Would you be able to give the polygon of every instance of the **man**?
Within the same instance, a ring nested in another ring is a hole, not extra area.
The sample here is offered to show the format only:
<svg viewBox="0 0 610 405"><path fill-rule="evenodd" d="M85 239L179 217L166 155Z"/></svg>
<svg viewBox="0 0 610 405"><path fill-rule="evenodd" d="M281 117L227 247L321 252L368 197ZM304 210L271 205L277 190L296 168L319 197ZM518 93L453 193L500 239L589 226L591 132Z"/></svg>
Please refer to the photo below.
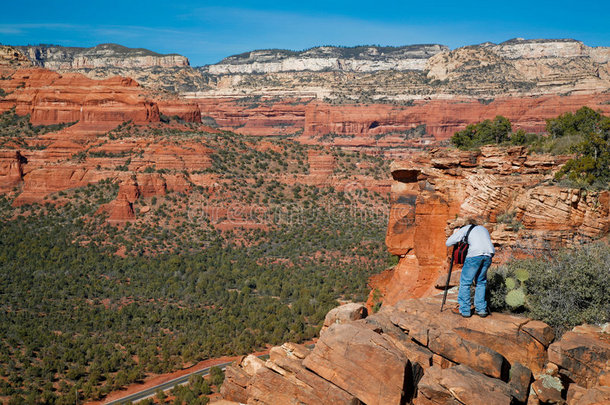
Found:
<svg viewBox="0 0 610 405"><path fill-rule="evenodd" d="M446 246L451 246L461 241L466 235L470 227L473 227L468 236L469 249L463 265L460 281L458 296L459 312L462 317L471 317L471 305L470 288L476 277L476 283L474 299L475 314L481 317L487 317L488 311L486 299L487 271L492 261L495 250L490 238L489 233L485 227L478 225L474 219L470 218L466 221L466 225L456 229L452 235L446 240Z"/></svg>

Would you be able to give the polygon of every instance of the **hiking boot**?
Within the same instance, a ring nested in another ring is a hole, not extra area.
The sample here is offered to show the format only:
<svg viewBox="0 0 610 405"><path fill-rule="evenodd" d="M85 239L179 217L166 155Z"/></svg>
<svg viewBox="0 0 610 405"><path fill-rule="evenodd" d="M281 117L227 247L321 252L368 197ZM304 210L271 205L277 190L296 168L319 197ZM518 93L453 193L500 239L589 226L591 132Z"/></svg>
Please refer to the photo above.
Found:
<svg viewBox="0 0 610 405"><path fill-rule="evenodd" d="M471 314L462 314L459 309L458 307L453 307L451 311L455 314L459 314L460 315L464 318L468 318L471 317Z"/></svg>
<svg viewBox="0 0 610 405"><path fill-rule="evenodd" d="M475 312L476 315L482 318L484 318L488 316L490 314L487 312Z"/></svg>

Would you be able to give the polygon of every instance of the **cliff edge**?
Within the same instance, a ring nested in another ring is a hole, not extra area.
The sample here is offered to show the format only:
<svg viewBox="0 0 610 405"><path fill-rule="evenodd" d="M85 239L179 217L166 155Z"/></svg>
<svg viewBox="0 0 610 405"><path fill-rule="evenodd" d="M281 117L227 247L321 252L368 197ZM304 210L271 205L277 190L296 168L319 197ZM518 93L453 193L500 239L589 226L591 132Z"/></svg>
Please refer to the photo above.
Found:
<svg viewBox="0 0 610 405"><path fill-rule="evenodd" d="M545 404L549 403L586 404L601 404L610 400L610 326L578 326L555 342L552 329L542 322L507 314L494 314L488 318L463 318L447 310L440 313L440 296L402 301L369 316L362 304L349 304L333 309L328 313L318 341L313 349L290 343L271 349L269 361L250 355L242 358L226 369L226 378L221 390L224 399L247 404L359 404L378 405L401 404L432 405Z"/></svg>

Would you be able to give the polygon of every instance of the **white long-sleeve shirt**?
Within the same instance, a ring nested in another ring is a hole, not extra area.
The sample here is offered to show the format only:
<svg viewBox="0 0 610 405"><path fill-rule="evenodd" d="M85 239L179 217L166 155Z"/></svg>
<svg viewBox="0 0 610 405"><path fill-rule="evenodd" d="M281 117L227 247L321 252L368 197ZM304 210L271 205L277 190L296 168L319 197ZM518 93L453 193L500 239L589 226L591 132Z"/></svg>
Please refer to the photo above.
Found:
<svg viewBox="0 0 610 405"><path fill-rule="evenodd" d="M478 225L473 228L468 237L469 249L466 257L473 257L483 255L492 256L496 253L490 237L489 233L485 227ZM461 241L466 234L471 225L467 225L455 230L453 234L447 239L446 246L451 246Z"/></svg>

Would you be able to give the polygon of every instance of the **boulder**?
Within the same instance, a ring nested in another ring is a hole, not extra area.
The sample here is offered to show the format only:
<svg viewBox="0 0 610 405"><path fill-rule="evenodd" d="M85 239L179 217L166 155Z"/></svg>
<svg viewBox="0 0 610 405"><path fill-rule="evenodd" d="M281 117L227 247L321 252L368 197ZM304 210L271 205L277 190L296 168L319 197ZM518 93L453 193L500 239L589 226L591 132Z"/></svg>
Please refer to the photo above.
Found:
<svg viewBox="0 0 610 405"><path fill-rule="evenodd" d="M355 397L335 386L322 378L307 370L296 360L285 360L280 365L272 364L272 368L266 367L259 369L253 377L247 390L248 398L247 404L265 404L269 405L284 404L305 404L314 405L324 403L354 405L361 404Z"/></svg>
<svg viewBox="0 0 610 405"><path fill-rule="evenodd" d="M569 378L585 388L589 388L599 384L600 378L605 379L606 373L610 372L610 334L603 331L602 327L591 325L581 325L564 334L560 340L550 345L548 352L549 360L558 365Z"/></svg>
<svg viewBox="0 0 610 405"><path fill-rule="evenodd" d="M416 343L398 327L394 325L386 314L382 313L377 313L367 317L366 322L381 328L385 338L391 340L398 349L402 351L411 362L419 364L421 367L426 368L431 366L433 354L430 350L423 346Z"/></svg>
<svg viewBox="0 0 610 405"><path fill-rule="evenodd" d="M328 327L334 324L339 324L353 321L361 319L367 317L367 309L363 304L359 303L348 303L332 309L327 314L324 320L323 326L321 332L325 331Z"/></svg>
<svg viewBox="0 0 610 405"><path fill-rule="evenodd" d="M553 339L553 330L544 323L517 316L498 313L486 318L473 317L469 318L462 318L448 310L439 313L442 296L401 301L393 307L383 308L380 312L387 313L392 322L408 333L410 337L433 351L453 361L460 362L460 358L468 358L466 347L461 345L460 341L467 341L471 351L478 347L484 347L504 357L511 364L517 361L536 373L541 371L547 361L546 348ZM449 354L448 350L454 346L465 352ZM482 365L476 366L477 359L470 359L468 365L476 369ZM448 294L448 300L456 300L456 292ZM431 342L431 336L435 336L437 341ZM453 358L448 356L463 356Z"/></svg>
<svg viewBox="0 0 610 405"><path fill-rule="evenodd" d="M416 396L413 401L414 405L462 405L462 402L458 401L447 389L440 384L440 380L442 376L442 370L440 366L436 365L427 370L425 375L419 382Z"/></svg>
<svg viewBox="0 0 610 405"><path fill-rule="evenodd" d="M252 376L245 371L241 366L244 357L243 356L230 365L225 368L225 378L220 390L222 397L227 400L235 401L241 403L247 403L248 397L246 390Z"/></svg>
<svg viewBox="0 0 610 405"><path fill-rule="evenodd" d="M255 356L251 355L241 358L232 365L227 367L225 374L225 380L221 388L221 395L225 399L242 403L275 405L280 403L285 404L317 404L328 402L335 404L356 405L361 403L357 398L305 368L302 364L302 359L298 357L305 353L306 349L294 344L288 343L279 347L275 347L270 350L270 359L266 362Z"/></svg>
<svg viewBox="0 0 610 405"><path fill-rule="evenodd" d="M606 386L597 386L587 389L576 384L570 384L567 395L567 405L606 405L610 403L610 387Z"/></svg>
<svg viewBox="0 0 610 405"><path fill-rule="evenodd" d="M331 325L320 338L310 355L304 359L303 365L315 373L353 395L368 405L401 403L413 390L410 372L411 368L408 358L392 343L381 334L371 329L362 320L349 323Z"/></svg>
<svg viewBox="0 0 610 405"><path fill-rule="evenodd" d="M463 365L443 369L435 365L428 370L418 385L418 395L414 403L418 405L423 404L452 404L485 405L489 404L500 405L504 404L510 405L515 398L513 389L507 384L497 379L488 377Z"/></svg>
<svg viewBox="0 0 610 405"><path fill-rule="evenodd" d="M518 402L525 403L527 400L529 391L532 378L532 372L526 367L517 362L512 364L509 375L509 385L513 390L513 394Z"/></svg>
<svg viewBox="0 0 610 405"><path fill-rule="evenodd" d="M440 329L431 329L429 332L429 342L428 347L430 350L455 363L467 365L475 370L495 378L500 378L505 376L508 365L504 357L488 347L461 338L457 333Z"/></svg>
<svg viewBox="0 0 610 405"><path fill-rule="evenodd" d="M532 389L535 393L538 399L544 403L553 404L557 404L562 402L562 390L564 389L563 385L558 377L554 377L546 374L542 374L532 385Z"/></svg>

